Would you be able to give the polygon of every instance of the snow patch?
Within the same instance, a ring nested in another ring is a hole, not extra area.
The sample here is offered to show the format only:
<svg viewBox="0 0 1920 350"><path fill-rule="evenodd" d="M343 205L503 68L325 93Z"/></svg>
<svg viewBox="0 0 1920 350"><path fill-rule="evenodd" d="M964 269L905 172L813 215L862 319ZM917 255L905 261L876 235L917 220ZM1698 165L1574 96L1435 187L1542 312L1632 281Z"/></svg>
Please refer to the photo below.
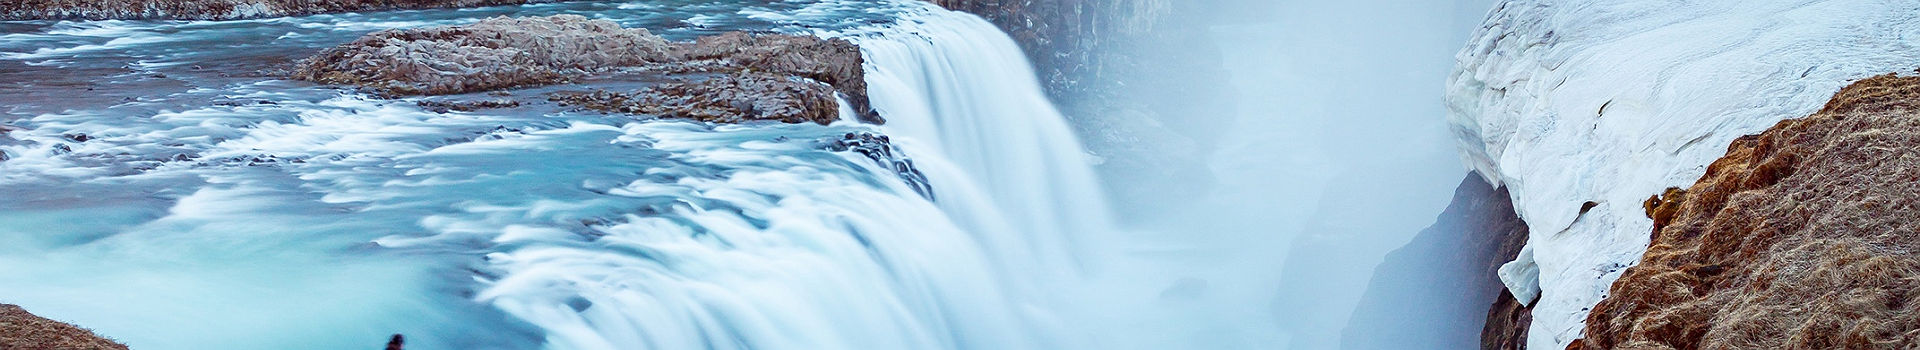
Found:
<svg viewBox="0 0 1920 350"><path fill-rule="evenodd" d="M1878 74L1913 70L1920 62L1913 38L1920 36L1920 2L1859 0L1665 1L1504 0L1457 57L1458 65L1448 84L1449 123L1457 137L1464 162L1492 183L1509 187L1517 211L1532 229L1527 253L1500 273L1516 296L1531 290L1527 271L1537 272L1539 294L1529 348L1558 350L1579 337L1586 314L1624 269L1638 261L1649 240L1651 222L1637 203L1668 187L1690 185L1739 136L1756 133L1783 119L1809 115L1849 82Z"/></svg>

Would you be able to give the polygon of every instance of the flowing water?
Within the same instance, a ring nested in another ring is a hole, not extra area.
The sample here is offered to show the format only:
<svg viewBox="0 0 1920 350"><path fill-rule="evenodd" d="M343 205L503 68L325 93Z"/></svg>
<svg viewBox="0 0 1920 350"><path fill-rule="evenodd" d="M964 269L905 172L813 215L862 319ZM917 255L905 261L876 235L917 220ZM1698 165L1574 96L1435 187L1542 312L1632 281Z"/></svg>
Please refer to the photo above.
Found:
<svg viewBox="0 0 1920 350"><path fill-rule="evenodd" d="M1126 342L1103 327L1130 305L1100 295L1110 284L1116 241L1088 161L1011 40L981 19L912 1L740 1L649 0L579 2L473 9L383 12L220 22L124 21L0 23L0 196L0 301L87 326L140 349L370 349L395 332L408 335L411 349L553 348L558 349L993 349L1109 347ZM781 31L845 37L862 44L874 103L890 125L715 125L571 111L551 106L436 114L408 100L379 100L351 90L275 78L294 60L379 29L468 23L492 16L563 13L608 19L680 40L730 30ZM828 146L848 134L887 134L933 188L922 192L896 166Z"/></svg>

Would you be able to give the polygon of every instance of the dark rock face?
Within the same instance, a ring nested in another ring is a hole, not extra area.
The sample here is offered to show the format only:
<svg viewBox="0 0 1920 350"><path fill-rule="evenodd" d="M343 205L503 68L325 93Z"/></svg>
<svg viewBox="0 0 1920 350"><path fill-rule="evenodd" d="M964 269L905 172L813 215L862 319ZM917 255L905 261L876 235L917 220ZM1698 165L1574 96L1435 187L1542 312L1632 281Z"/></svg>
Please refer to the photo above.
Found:
<svg viewBox="0 0 1920 350"><path fill-rule="evenodd" d="M1088 84L1099 81L1106 75L1121 72L1102 72L1113 60L1102 55L1112 54L1110 47L1123 44L1120 40L1128 36L1146 34L1155 28L1174 7L1174 2L1167 0L1080 1L1072 0L929 0L935 4L951 9L976 14L998 25L1014 39L1033 60L1042 81L1057 98L1092 88Z"/></svg>
<svg viewBox="0 0 1920 350"><path fill-rule="evenodd" d="M932 185L927 178L914 164L912 160L892 144L888 136L869 133L849 133L840 139L827 143L825 148L838 152L856 152L892 171L923 197L929 200L936 200Z"/></svg>
<svg viewBox="0 0 1920 350"><path fill-rule="evenodd" d="M86 329L36 316L16 305L0 304L0 349L41 350L99 350L112 349L125 350L129 347L97 335Z"/></svg>
<svg viewBox="0 0 1920 350"><path fill-rule="evenodd" d="M1389 254L1377 269L1347 328L1342 331L1341 349L1399 349L1411 344L1421 344L1438 349L1465 349L1479 343L1482 349L1517 349L1524 344L1524 327L1515 334L1505 305L1517 305L1496 275L1498 267L1517 256L1527 237L1528 228L1514 211L1507 190L1492 188L1476 174L1469 174L1458 187L1452 202L1433 225L1421 231L1411 243ZM1431 324L1445 324L1453 326L1435 333ZM1377 327L1404 323L1407 327Z"/></svg>
<svg viewBox="0 0 1920 350"><path fill-rule="evenodd" d="M1588 316L1585 337L1569 348L1600 349L1910 349L1920 347L1920 299L1920 207L1920 99L1920 78L1887 75L1863 80L1839 92L1823 110L1807 118L1782 121L1763 133L1736 139L1724 157L1711 164L1703 178L1689 188L1669 190L1647 201L1648 212L1655 222L1651 245L1637 266L1629 268Z"/></svg>
<svg viewBox="0 0 1920 350"><path fill-rule="evenodd" d="M699 38L692 44L676 43L672 53L675 59L686 63L687 69L708 72L737 72L745 70L791 75L825 83L846 94L849 105L863 120L873 123L885 122L872 110L868 97L863 65L864 59L857 45L843 39L822 39L817 37L770 34L753 35L738 32Z"/></svg>
<svg viewBox="0 0 1920 350"><path fill-rule="evenodd" d="M630 93L604 92L555 96L557 100L596 110L724 122L754 120L829 123L839 116L835 92L845 95L848 104L864 122L884 123L869 104L859 48L847 40L794 35L731 33L700 38L693 42L669 42L643 29L622 28L613 22L570 15L530 18L494 18L470 25L382 31L325 51L303 62L291 77L320 83L356 85L390 96L457 94L562 83L615 72L656 74L683 80Z"/></svg>
<svg viewBox="0 0 1920 350"><path fill-rule="evenodd" d="M1484 350L1525 350L1532 319L1532 300L1523 305L1510 291L1502 288L1494 303L1488 311L1486 320L1480 336L1480 348ZM1517 256L1526 240L1524 232L1518 239L1512 239L1503 243L1503 253L1509 261Z"/></svg>
<svg viewBox="0 0 1920 350"><path fill-rule="evenodd" d="M811 122L826 125L838 119L837 106L830 86L818 82L760 73L742 73L713 77L695 82L662 84L633 93L620 93L603 91L556 95L554 99L571 105L600 111L655 115L660 117L689 119L719 123L739 123L754 120L771 120L789 123Z"/></svg>
<svg viewBox="0 0 1920 350"><path fill-rule="evenodd" d="M511 108L520 106L520 102L509 99L491 99L487 100L459 101L420 101L416 104L421 107L437 113L449 113L454 111L469 112L488 109Z"/></svg>
<svg viewBox="0 0 1920 350"><path fill-rule="evenodd" d="M81 19L86 20L141 19L227 20L360 11L513 5L553 1L549 0L336 0L322 1L300 0L9 0L0 4L0 20Z"/></svg>

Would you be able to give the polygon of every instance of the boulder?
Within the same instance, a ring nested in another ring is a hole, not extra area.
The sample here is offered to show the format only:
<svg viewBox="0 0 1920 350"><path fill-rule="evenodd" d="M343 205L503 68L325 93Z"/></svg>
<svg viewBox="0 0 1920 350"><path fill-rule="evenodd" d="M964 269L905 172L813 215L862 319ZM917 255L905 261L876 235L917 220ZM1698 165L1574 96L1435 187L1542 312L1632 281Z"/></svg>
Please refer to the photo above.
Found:
<svg viewBox="0 0 1920 350"><path fill-rule="evenodd" d="M361 85L389 95L442 95L557 83L618 67L636 66L667 61L668 42L644 29L626 29L608 20L591 20L575 14L547 17L512 18L498 17L470 25L391 30L372 33L350 43L328 49L305 61L293 74L293 78L331 84Z"/></svg>
<svg viewBox="0 0 1920 350"><path fill-rule="evenodd" d="M381 31L327 50L302 62L292 78L330 84L358 85L383 96L446 95L574 82L590 77L618 73L657 74L680 80L630 93L604 92L560 94L552 99L596 110L724 122L754 120L829 123L839 117L838 92L863 122L884 123L869 104L860 49L848 40L795 35L734 32L698 38L690 42L670 42L641 28L625 29L613 22L570 15L548 17L495 18L469 25Z"/></svg>

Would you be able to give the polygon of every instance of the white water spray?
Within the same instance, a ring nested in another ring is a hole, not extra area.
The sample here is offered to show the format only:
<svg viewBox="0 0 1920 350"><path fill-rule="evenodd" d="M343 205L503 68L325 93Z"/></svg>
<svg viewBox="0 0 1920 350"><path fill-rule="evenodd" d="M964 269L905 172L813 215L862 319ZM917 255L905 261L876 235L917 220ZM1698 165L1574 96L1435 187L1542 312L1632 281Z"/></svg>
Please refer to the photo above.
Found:
<svg viewBox="0 0 1920 350"><path fill-rule="evenodd" d="M605 235L586 247L554 247L545 237L567 236L564 232L501 235L495 243L522 247L491 257L508 274L481 298L546 329L550 347L587 349L700 347L774 349L877 348L950 349L1013 349L1075 347L1084 342L1064 330L1063 299L1048 292L1077 280L1087 264L1089 236L1107 231L1106 208L1089 165L1060 115L1045 98L1024 58L1010 39L980 18L916 4L896 23L835 33L858 41L866 55L873 104L891 123L883 129L914 156L940 195L937 208L883 170L850 156L848 161L863 165L849 169L816 169L805 163L783 163L778 155L800 151L771 145L737 144L737 140L689 130L680 123L629 125L624 137L647 142L688 162L732 170L715 179L638 180L610 193L625 196L670 196L680 198L656 216L626 216L623 223L594 228ZM861 182L862 177L887 184L879 188Z"/></svg>

